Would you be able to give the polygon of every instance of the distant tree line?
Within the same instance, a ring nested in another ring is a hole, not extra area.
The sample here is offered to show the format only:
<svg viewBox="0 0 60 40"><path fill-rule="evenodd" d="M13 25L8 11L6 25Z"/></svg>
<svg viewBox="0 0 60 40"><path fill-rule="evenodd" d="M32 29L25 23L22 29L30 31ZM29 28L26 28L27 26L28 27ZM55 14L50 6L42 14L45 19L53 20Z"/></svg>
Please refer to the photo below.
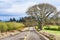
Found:
<svg viewBox="0 0 60 40"><path fill-rule="evenodd" d="M23 17L21 18L18 20L17 20L14 18L9 18L11 19L7 22L24 22L25 21Z"/></svg>

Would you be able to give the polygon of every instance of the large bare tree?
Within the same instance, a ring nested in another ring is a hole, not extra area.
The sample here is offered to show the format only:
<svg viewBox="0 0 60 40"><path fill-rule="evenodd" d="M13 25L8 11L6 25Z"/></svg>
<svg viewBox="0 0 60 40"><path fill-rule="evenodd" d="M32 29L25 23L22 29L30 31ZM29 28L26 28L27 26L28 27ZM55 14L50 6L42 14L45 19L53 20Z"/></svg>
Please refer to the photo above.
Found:
<svg viewBox="0 0 60 40"><path fill-rule="evenodd" d="M42 30L42 28L45 23L47 19L47 17L48 19L50 15L56 13L56 8L52 5L46 3L42 3L42 4L35 5L31 7L29 7L26 13L32 17L32 16L36 18L38 25L39 29Z"/></svg>

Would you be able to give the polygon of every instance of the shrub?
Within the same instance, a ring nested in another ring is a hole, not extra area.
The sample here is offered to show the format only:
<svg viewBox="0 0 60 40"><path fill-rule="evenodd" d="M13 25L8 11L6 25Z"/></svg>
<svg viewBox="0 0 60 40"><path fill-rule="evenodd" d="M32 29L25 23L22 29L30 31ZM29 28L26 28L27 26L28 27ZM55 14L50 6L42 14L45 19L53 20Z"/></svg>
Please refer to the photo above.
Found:
<svg viewBox="0 0 60 40"><path fill-rule="evenodd" d="M0 22L0 30L1 32L6 31L18 30L19 30L25 27L25 25L21 23L11 22L6 22L8 23L4 22Z"/></svg>
<svg viewBox="0 0 60 40"><path fill-rule="evenodd" d="M8 28L6 24L4 23L0 23L0 31L2 32L7 31Z"/></svg>
<svg viewBox="0 0 60 40"><path fill-rule="evenodd" d="M21 23L14 23L14 28L17 30L19 30L25 27L25 25Z"/></svg>
<svg viewBox="0 0 60 40"><path fill-rule="evenodd" d="M14 30L14 26L13 23L9 23L11 22L7 23L8 29L9 30Z"/></svg>
<svg viewBox="0 0 60 40"><path fill-rule="evenodd" d="M37 25L35 28L37 31L40 31Z"/></svg>
<svg viewBox="0 0 60 40"><path fill-rule="evenodd" d="M7 22L8 30L17 30L25 27L25 25L21 23L11 22L9 22L8 24Z"/></svg>

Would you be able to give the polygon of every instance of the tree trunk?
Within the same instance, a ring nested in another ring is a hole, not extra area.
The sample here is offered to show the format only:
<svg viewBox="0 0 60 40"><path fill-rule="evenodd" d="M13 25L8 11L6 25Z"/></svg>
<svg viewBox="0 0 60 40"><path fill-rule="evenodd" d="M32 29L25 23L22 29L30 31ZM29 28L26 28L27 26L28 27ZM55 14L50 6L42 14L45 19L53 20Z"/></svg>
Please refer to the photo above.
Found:
<svg viewBox="0 0 60 40"><path fill-rule="evenodd" d="M38 22L38 27L41 31L43 26L42 22Z"/></svg>
<svg viewBox="0 0 60 40"><path fill-rule="evenodd" d="M37 17L38 28L41 30L42 30L43 24L43 18L41 18Z"/></svg>
<svg viewBox="0 0 60 40"><path fill-rule="evenodd" d="M40 30L42 30L42 24L40 24Z"/></svg>

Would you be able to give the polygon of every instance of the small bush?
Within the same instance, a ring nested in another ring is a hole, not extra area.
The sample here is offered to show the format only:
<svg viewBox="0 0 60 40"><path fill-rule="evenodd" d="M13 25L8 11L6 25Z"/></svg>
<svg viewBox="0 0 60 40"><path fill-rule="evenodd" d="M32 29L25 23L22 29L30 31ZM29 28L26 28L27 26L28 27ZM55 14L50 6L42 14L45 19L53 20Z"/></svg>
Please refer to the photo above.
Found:
<svg viewBox="0 0 60 40"><path fill-rule="evenodd" d="M40 31L37 25L35 28L37 31Z"/></svg>

